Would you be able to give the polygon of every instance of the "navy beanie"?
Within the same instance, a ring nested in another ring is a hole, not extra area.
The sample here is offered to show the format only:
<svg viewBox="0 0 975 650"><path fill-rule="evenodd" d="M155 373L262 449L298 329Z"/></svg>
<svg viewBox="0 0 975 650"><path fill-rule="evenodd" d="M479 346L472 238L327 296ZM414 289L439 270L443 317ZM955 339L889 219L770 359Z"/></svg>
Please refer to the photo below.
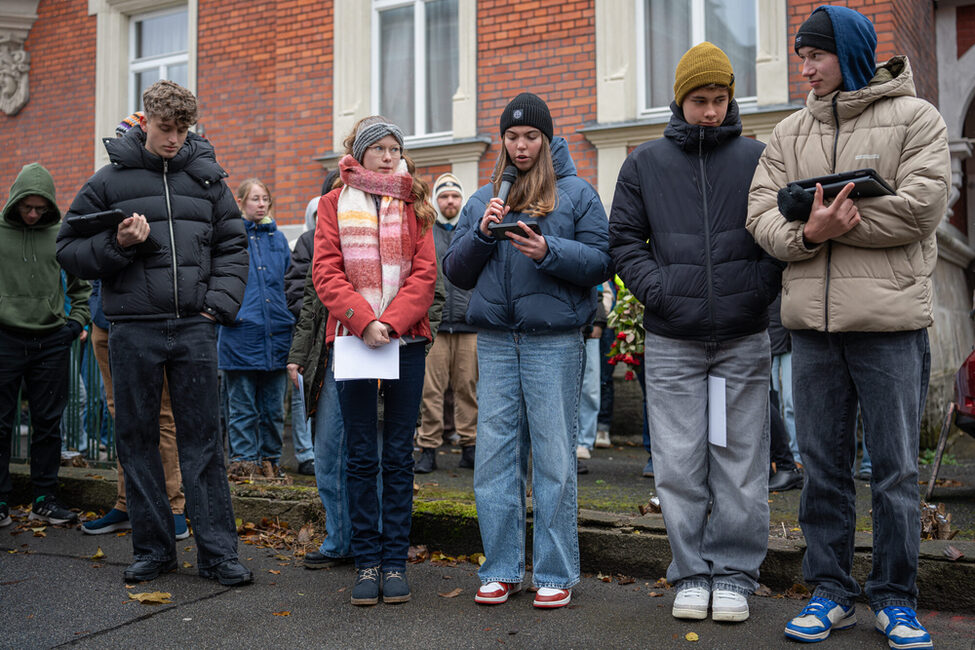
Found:
<svg viewBox="0 0 975 650"><path fill-rule="evenodd" d="M518 95L510 101L503 111L500 120L500 132L503 137L507 129L513 126L530 126L536 128L545 135L550 143L553 137L553 123L550 112L545 102L538 96L532 93L525 92Z"/></svg>
<svg viewBox="0 0 975 650"><path fill-rule="evenodd" d="M800 28L796 38L796 50L804 46L811 46L828 51L833 52L837 55L843 79L842 91L855 91L867 86L876 73L876 56L877 36L873 25L867 17L855 10L839 6L824 5L816 9ZM829 49L809 41L812 28L817 28L816 35L827 36L823 31L823 22L820 13L824 14L831 24L834 49ZM808 32L804 31L808 24L810 28Z"/></svg>

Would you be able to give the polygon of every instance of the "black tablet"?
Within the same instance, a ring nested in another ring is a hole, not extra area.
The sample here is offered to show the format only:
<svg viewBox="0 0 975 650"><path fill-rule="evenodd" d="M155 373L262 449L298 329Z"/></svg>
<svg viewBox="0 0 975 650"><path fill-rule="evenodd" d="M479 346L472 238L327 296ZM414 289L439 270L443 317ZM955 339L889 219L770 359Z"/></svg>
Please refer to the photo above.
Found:
<svg viewBox="0 0 975 650"><path fill-rule="evenodd" d="M855 187L848 197L853 198L861 198L894 195L895 191L871 168L856 170L795 181L800 187L811 194L815 193L817 182L823 186L823 198L831 198L837 195L848 183L853 182Z"/></svg>
<svg viewBox="0 0 975 650"><path fill-rule="evenodd" d="M127 217L120 209L115 209L106 211L82 215L73 215L67 218L67 223L77 232L82 235L89 236L108 229L114 229Z"/></svg>
<svg viewBox="0 0 975 650"><path fill-rule="evenodd" d="M514 233L521 236L527 236L523 228L516 223L492 223L487 228L496 239L508 238L506 233ZM523 221L528 228L537 234L541 235L540 227L536 221L531 220L529 221Z"/></svg>

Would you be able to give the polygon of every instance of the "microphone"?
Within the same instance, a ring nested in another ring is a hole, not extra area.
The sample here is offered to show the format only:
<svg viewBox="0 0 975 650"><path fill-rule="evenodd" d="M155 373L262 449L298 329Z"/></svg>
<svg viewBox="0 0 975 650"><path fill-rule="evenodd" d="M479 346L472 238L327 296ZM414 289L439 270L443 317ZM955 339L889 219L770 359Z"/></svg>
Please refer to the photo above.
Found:
<svg viewBox="0 0 975 650"><path fill-rule="evenodd" d="M514 165L508 165L503 171L501 178L501 183L497 197L505 204L511 188L517 177L518 171Z"/></svg>

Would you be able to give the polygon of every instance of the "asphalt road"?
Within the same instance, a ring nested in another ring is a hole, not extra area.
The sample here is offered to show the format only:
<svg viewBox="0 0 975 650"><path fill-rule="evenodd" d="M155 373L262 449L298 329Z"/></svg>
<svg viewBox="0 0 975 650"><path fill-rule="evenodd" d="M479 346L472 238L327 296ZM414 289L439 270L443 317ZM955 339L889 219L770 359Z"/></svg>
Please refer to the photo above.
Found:
<svg viewBox="0 0 975 650"><path fill-rule="evenodd" d="M780 597L751 599L751 618L744 624L677 621L669 615L674 593L641 580L627 585L586 576L574 590L571 607L545 612L532 608L530 594L520 593L503 606L485 607L472 603L478 583L475 566L466 562L453 566L437 566L428 561L408 567L414 596L411 603L360 608L348 604L353 571L348 567L317 571L306 571L294 560L275 551L241 544L241 557L256 575L255 585L229 589L196 576L194 538L178 543L179 561L190 565L150 583L125 585L121 571L131 560L131 537L114 535L88 536L75 529L46 526L40 538L28 529L16 534L16 525L0 530L0 648L39 648L73 645L84 648L130 647L157 648L263 648L267 647L398 648L550 647L555 648L800 648L782 637L783 625L804 603ZM975 649L975 612L919 612L939 648ZM859 605L860 624L852 630L837 633L820 647L834 649L884 649L887 642L872 629L873 617L865 605ZM170 592L173 604L148 605L133 601L129 594L152 591ZM699 635L696 643L686 640L688 632ZM100 548L105 557L91 559Z"/></svg>

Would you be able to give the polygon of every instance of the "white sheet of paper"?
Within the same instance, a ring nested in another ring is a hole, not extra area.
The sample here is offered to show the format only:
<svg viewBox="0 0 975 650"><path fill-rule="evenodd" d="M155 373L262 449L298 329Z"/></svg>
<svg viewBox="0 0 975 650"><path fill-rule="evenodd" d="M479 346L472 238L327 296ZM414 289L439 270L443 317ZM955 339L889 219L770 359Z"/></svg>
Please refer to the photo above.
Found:
<svg viewBox="0 0 975 650"><path fill-rule="evenodd" d="M333 352L334 356L334 377L336 381L363 379L399 379L399 339L393 339L389 344L376 348L370 348L359 338L355 336L337 336L334 340Z"/></svg>
<svg viewBox="0 0 975 650"><path fill-rule="evenodd" d="M709 428L708 439L711 444L722 447L727 447L726 412L726 378L708 375L708 416Z"/></svg>
<svg viewBox="0 0 975 650"><path fill-rule="evenodd" d="M301 411L299 414L292 413L292 418L294 419L296 415L303 419L307 419L306 416L307 410L304 396L303 377L301 373L297 373L298 387L293 389L297 391L300 397Z"/></svg>

